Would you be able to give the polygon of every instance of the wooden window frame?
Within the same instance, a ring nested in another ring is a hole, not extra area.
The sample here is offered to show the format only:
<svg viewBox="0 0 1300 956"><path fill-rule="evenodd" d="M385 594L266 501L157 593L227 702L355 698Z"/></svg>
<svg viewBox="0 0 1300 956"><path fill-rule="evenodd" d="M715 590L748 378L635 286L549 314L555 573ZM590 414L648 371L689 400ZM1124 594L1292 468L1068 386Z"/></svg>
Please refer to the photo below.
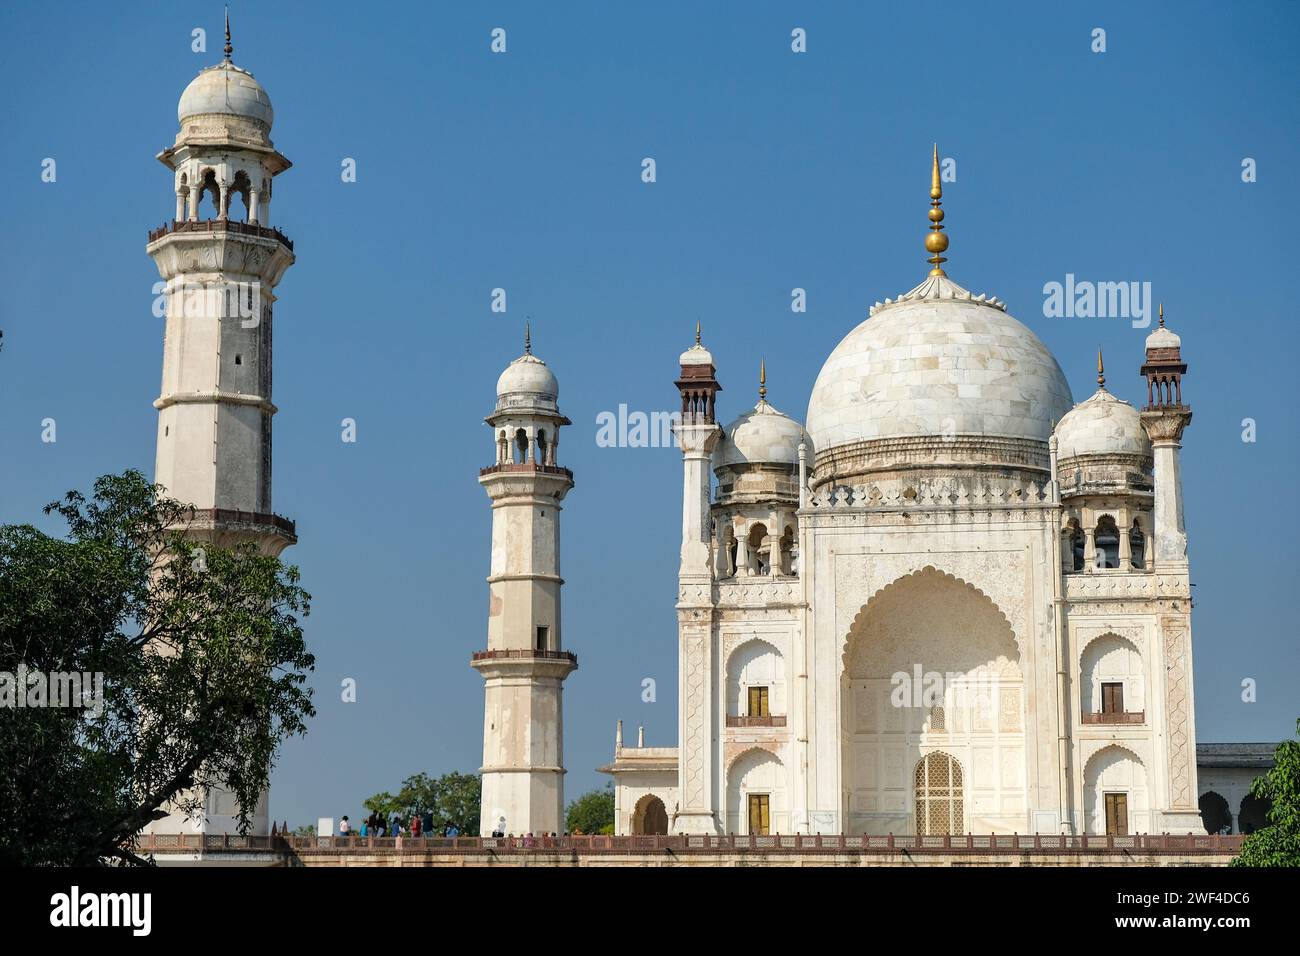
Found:
<svg viewBox="0 0 1300 956"><path fill-rule="evenodd" d="M1130 835L1127 792L1103 792L1103 801L1105 830L1107 836L1126 836Z"/></svg>

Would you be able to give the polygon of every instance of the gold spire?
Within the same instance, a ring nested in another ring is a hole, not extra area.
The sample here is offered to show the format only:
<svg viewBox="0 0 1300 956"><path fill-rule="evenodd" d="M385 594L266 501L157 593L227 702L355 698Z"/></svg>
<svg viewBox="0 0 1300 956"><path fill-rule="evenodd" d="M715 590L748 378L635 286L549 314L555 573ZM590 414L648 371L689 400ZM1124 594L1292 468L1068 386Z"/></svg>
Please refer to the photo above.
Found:
<svg viewBox="0 0 1300 956"><path fill-rule="evenodd" d="M948 249L949 241L947 236L942 232L944 215L941 205L942 190L936 142L934 148L932 166L932 179L930 192L932 208L928 214L931 222L930 232L925 238L925 249L932 254L928 260L933 266L928 275L945 278L946 274L942 268L942 263L948 260L940 254Z"/></svg>
<svg viewBox="0 0 1300 956"><path fill-rule="evenodd" d="M760 371L760 380L759 395L760 401L765 401L766 392L766 388L765 384L766 380L765 375L765 360L761 360Z"/></svg>
<svg viewBox="0 0 1300 956"><path fill-rule="evenodd" d="M1163 303L1159 303L1159 327L1164 327Z"/></svg>
<svg viewBox="0 0 1300 956"><path fill-rule="evenodd" d="M1100 388L1104 388L1105 383L1103 359L1101 349L1099 346L1097 364L1098 374L1097 383Z"/></svg>
<svg viewBox="0 0 1300 956"><path fill-rule="evenodd" d="M531 345L530 324L526 319L525 330L525 355L531 355Z"/></svg>
<svg viewBox="0 0 1300 956"><path fill-rule="evenodd" d="M697 319L695 342L696 346L701 345L701 322Z"/></svg>
<svg viewBox="0 0 1300 956"><path fill-rule="evenodd" d="M231 34L228 4L225 9L225 35L224 58L228 63L231 60L233 49L231 41Z"/></svg>

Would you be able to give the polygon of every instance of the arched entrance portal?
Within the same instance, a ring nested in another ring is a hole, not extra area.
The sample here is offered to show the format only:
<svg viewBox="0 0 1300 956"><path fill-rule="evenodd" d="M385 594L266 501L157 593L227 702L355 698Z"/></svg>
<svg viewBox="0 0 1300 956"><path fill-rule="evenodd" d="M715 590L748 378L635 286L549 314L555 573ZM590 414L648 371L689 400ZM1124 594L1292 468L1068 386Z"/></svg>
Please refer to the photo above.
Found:
<svg viewBox="0 0 1300 956"><path fill-rule="evenodd" d="M874 595L854 620L844 650L841 689L841 755L845 833L1009 833L1024 830L1028 804L1025 719L1026 693L1015 636L1002 610L977 588L930 566L899 579Z"/></svg>
<svg viewBox="0 0 1300 956"><path fill-rule="evenodd" d="M648 794L640 799L636 805L632 822L632 830L633 834L656 835L666 835L668 831L668 819L664 803L659 797Z"/></svg>

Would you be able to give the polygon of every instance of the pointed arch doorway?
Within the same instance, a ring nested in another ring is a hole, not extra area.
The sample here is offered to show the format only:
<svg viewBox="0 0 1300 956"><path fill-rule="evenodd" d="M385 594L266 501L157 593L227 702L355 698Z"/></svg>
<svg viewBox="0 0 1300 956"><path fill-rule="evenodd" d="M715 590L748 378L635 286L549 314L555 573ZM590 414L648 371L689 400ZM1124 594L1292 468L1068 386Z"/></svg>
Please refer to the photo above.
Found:
<svg viewBox="0 0 1300 956"><path fill-rule="evenodd" d="M633 833L647 835L666 835L668 831L668 819L665 805L659 797L652 795L646 795L639 800L635 808L633 818Z"/></svg>

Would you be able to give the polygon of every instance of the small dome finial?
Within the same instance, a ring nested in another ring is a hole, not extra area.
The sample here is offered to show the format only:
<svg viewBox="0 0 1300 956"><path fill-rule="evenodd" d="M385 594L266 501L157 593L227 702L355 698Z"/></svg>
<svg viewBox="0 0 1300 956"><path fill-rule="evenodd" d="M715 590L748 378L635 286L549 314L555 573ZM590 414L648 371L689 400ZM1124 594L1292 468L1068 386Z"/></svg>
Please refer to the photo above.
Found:
<svg viewBox="0 0 1300 956"><path fill-rule="evenodd" d="M232 57L233 51L230 26L229 9L228 4L225 9L225 36L224 57L225 61L230 62Z"/></svg>
<svg viewBox="0 0 1300 956"><path fill-rule="evenodd" d="M759 395L760 401L765 401L766 391L765 360L761 360L760 369L760 380Z"/></svg>
<svg viewBox="0 0 1300 956"><path fill-rule="evenodd" d="M1159 327L1164 327L1164 322L1163 303L1160 302L1158 312L1159 310Z"/></svg>
<svg viewBox="0 0 1300 956"><path fill-rule="evenodd" d="M928 275L945 278L946 274L942 268L942 263L948 260L941 254L948 249L949 243L948 237L942 232L944 215L941 205L942 190L939 163L936 143L934 147L932 163L932 177L930 193L932 207L928 215L931 222L930 231L925 240L925 249L932 254L928 260L933 266Z"/></svg>
<svg viewBox="0 0 1300 956"><path fill-rule="evenodd" d="M525 327L524 351L526 355L531 355L531 341L530 324L528 320L526 320Z"/></svg>
<svg viewBox="0 0 1300 956"><path fill-rule="evenodd" d="M1100 388L1104 388L1105 383L1103 359L1100 346L1098 350L1097 366L1098 372L1097 383Z"/></svg>
<svg viewBox="0 0 1300 956"><path fill-rule="evenodd" d="M695 342L696 345L701 345L701 322L697 319Z"/></svg>

